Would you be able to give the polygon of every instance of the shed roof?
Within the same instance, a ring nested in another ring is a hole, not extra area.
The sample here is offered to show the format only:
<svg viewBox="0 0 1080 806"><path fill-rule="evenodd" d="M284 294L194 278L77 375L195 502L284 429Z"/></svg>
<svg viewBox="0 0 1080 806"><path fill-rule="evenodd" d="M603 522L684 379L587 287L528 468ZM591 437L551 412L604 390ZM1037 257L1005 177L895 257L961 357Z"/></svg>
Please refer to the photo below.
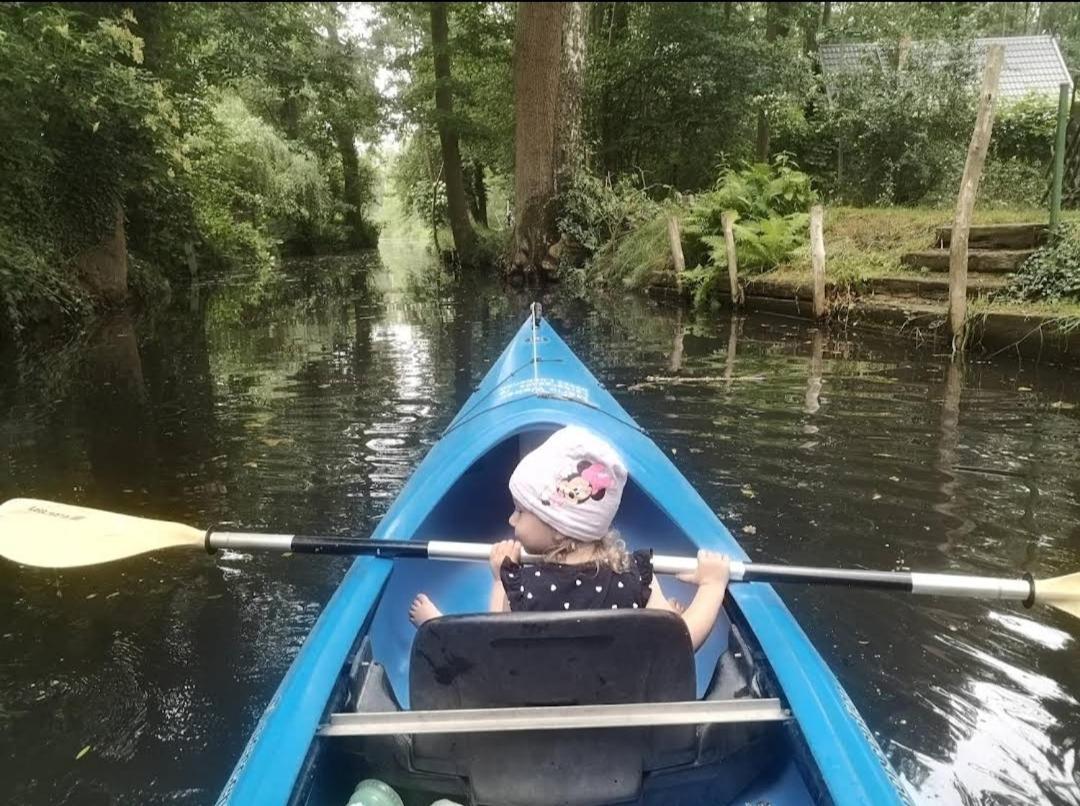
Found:
<svg viewBox="0 0 1080 806"><path fill-rule="evenodd" d="M971 41L971 57L974 63L976 77L981 75L988 48L995 44L1005 45L1005 59L1000 81L999 97L1015 100L1031 94L1041 94L1056 98L1061 83L1068 83L1072 87L1073 82L1055 38L1049 35L992 37L979 38ZM884 68L889 64L883 43L826 43L819 47L819 58L830 97L845 73L860 72L872 63ZM933 60L938 53L943 61L947 55L947 47L944 43L932 41L911 42L910 54L914 58Z"/></svg>

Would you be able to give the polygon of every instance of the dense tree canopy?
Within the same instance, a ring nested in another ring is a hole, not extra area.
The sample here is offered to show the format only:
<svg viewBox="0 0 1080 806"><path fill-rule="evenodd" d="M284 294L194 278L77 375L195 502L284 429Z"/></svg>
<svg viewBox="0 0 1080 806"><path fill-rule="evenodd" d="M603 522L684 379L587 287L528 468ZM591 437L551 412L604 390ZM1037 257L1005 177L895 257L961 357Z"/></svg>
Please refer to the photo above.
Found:
<svg viewBox="0 0 1080 806"><path fill-rule="evenodd" d="M515 130L514 55L518 5L503 2L436 4L445 44L433 50L430 3L324 4L8 4L0 7L0 132L6 146L0 153L0 318L8 328L48 316L73 316L95 302L79 276L102 265L103 256L130 256L130 285L145 297L223 271L272 272L283 254L365 248L376 241L366 210L374 199L375 167L367 152L388 131L398 143L388 187L447 246L446 145L456 141L467 219L486 257L511 251L500 231L514 218ZM655 202L713 188L725 172L784 153L811 176L815 189L827 198L862 204L937 204L954 192L971 119L971 65L963 50L976 35L1055 34L1070 66L1080 62L1080 11L1075 3L600 3L585 5L585 38L577 50L584 74L581 98L583 160L562 183L561 221L599 218L580 206L602 188L632 188ZM1003 203L1038 204L1044 197L1054 114L1051 100L1002 106L983 193ZM826 96L816 55L820 42L880 41L894 60ZM896 53L904 39L940 39L952 50L948 67L910 63L896 71ZM438 54L449 68L435 81Z"/></svg>
<svg viewBox="0 0 1080 806"><path fill-rule="evenodd" d="M379 119L379 101L372 79L375 63L353 42L343 42L331 35L342 14L335 4L103 4L4 5L0 10L0 92L7 112L0 124L6 145L0 158L0 194L5 204L0 226L0 309L9 328L51 312L72 314L90 302L70 265L113 231L119 209L136 285L187 282L192 260L212 269L270 269L281 250L372 245L375 232L363 218L371 178L360 164L356 140L372 136Z"/></svg>

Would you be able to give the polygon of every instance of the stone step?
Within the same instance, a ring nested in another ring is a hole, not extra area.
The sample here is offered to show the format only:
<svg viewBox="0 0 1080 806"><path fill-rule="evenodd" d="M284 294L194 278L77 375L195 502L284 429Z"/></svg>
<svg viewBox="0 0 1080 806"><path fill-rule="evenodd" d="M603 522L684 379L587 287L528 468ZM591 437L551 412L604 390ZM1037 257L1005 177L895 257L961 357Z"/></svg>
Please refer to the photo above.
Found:
<svg viewBox="0 0 1080 806"><path fill-rule="evenodd" d="M997 250L977 249L970 249L968 253L968 269L972 272L983 272L1006 273L1015 271L1036 250L1030 249ZM901 257L901 264L909 267L939 272L949 272L949 249L934 249L907 253Z"/></svg>
<svg viewBox="0 0 1080 806"><path fill-rule="evenodd" d="M1046 242L1048 230L1047 224L1039 223L1017 223L1011 224L972 225L969 231L969 246L980 249L1033 249ZM938 229L936 237L936 245L940 248L948 248L951 243L952 226L945 226Z"/></svg>

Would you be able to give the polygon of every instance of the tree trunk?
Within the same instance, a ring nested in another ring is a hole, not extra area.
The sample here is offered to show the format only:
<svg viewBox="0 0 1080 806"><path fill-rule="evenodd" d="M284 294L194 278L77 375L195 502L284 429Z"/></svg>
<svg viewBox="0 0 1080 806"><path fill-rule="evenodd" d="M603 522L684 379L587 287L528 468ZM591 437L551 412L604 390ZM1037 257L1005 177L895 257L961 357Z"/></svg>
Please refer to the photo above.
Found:
<svg viewBox="0 0 1080 806"><path fill-rule="evenodd" d="M473 167L473 191L472 196L474 203L474 219L484 227L488 227L487 204L488 203L485 179L485 170L484 166L481 162L475 161Z"/></svg>
<svg viewBox="0 0 1080 806"><path fill-rule="evenodd" d="M512 265L515 270L554 272L561 249L556 229L554 202L558 192L584 164L584 143L582 122L587 23L588 17L583 3L530 3L519 6L515 46L515 202L517 217Z"/></svg>
<svg viewBox="0 0 1080 806"><path fill-rule="evenodd" d="M457 133L453 119L453 105L451 81L451 68L448 44L448 20L446 4L441 2L430 3L431 36L434 59L436 118L442 154L450 224L458 257L463 265L471 265L475 260L475 236L469 220L462 164Z"/></svg>
<svg viewBox="0 0 1080 806"><path fill-rule="evenodd" d="M560 72L558 130L556 136L557 149L556 192L560 192L566 182L584 167L583 104L587 33L587 19L585 3L579 2L564 3L562 22L562 38Z"/></svg>
<svg viewBox="0 0 1080 806"><path fill-rule="evenodd" d="M331 129L342 161L343 181L343 200L346 204L345 217L347 243L351 249L360 249L372 246L370 234L363 218L364 195L359 170L359 160L355 143L355 131L351 123L339 120L331 122Z"/></svg>
<svg viewBox="0 0 1080 806"><path fill-rule="evenodd" d="M103 302L111 305L123 303L128 298L128 261L126 245L125 216L121 205L119 201L115 202L114 225L111 232L105 235L99 243L85 250L77 257L75 262L81 281L91 292Z"/></svg>
<svg viewBox="0 0 1080 806"><path fill-rule="evenodd" d="M770 133L767 109L761 108L758 112L756 140L756 147L757 159L761 162L767 162L769 158ZM776 38L779 31L779 21L780 9L776 3L766 3L766 27L765 42L771 44Z"/></svg>
<svg viewBox="0 0 1080 806"><path fill-rule="evenodd" d="M539 271L543 266L555 228L554 201L556 185L558 115L560 111L559 95L564 3L522 3L518 9L515 37L514 70L515 144L515 228L513 268L525 272Z"/></svg>

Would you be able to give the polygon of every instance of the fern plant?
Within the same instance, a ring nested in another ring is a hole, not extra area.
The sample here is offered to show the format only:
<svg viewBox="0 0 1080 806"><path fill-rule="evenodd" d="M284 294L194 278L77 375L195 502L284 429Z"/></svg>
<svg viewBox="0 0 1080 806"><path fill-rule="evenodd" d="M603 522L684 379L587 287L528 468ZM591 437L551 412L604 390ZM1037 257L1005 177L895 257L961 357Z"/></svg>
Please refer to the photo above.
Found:
<svg viewBox="0 0 1080 806"><path fill-rule="evenodd" d="M750 272L768 271L784 262L803 243L808 227L808 208L817 200L808 177L784 156L780 154L771 164L759 163L748 165L738 171L728 170L723 173L714 188L698 197L691 206L684 225L684 233L702 244L708 255L708 264L688 271L683 276L683 282L695 290L695 303L703 303L718 288L727 285L720 280L726 271L727 259L722 220L724 212L731 212L735 217L733 231L740 270Z"/></svg>

